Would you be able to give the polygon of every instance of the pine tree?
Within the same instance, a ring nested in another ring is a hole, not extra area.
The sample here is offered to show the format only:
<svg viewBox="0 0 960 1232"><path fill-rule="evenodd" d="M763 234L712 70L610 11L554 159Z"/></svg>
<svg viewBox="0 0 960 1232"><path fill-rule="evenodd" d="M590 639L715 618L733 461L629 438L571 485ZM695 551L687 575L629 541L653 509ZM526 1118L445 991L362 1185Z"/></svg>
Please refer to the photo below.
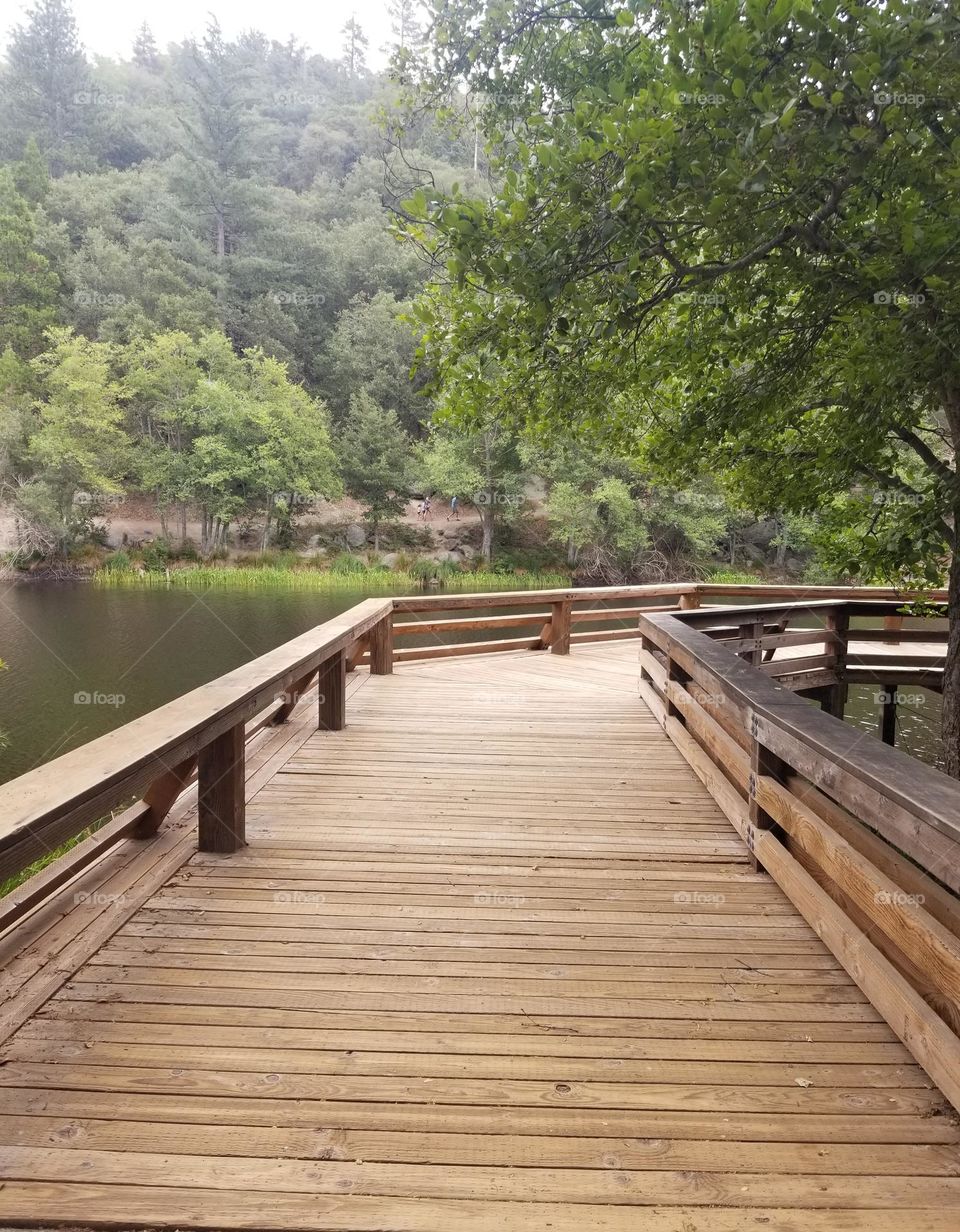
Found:
<svg viewBox="0 0 960 1232"><path fill-rule="evenodd" d="M133 60L141 67L150 71L156 71L160 66L160 58L155 38L148 24L144 22L139 29L133 45Z"/></svg>
<svg viewBox="0 0 960 1232"><path fill-rule="evenodd" d="M382 408L363 390L350 397L350 413L340 433L338 447L346 491L364 505L374 538L374 550L379 550L381 525L386 521L399 516L406 506L405 474L410 457L411 444L394 411Z"/></svg>
<svg viewBox="0 0 960 1232"><path fill-rule="evenodd" d="M351 16L343 28L342 32L344 36L344 51L343 62L350 78L355 79L366 72L366 52L369 44L368 40L355 16Z"/></svg>
<svg viewBox="0 0 960 1232"><path fill-rule="evenodd" d="M419 6L416 0L392 0L387 9L391 22L391 29L394 36L394 49L401 51L412 52L422 46L425 38L423 28L418 20Z"/></svg>
<svg viewBox="0 0 960 1232"><path fill-rule="evenodd" d="M177 116L186 138L181 144L181 150L195 170L199 208L213 220L214 249L221 263L229 250L229 231L234 203L233 187L244 170L248 145L247 67L233 45L226 42L218 22L212 18L201 45L187 44L180 71L188 92Z"/></svg>
<svg viewBox="0 0 960 1232"><path fill-rule="evenodd" d="M42 202L49 191L50 178L48 168L35 137L31 136L27 140L21 159L13 165L13 174L18 192L33 206Z"/></svg>
<svg viewBox="0 0 960 1232"><path fill-rule="evenodd" d="M82 163L84 139L92 126L94 93L91 88L88 67L72 12L66 0L36 0L25 25L13 28L7 55L9 68L6 85L5 128L35 133L40 147L46 152L51 173L56 176Z"/></svg>
<svg viewBox="0 0 960 1232"><path fill-rule="evenodd" d="M47 260L36 248L34 218L28 201L17 189L12 172L9 168L0 168L0 352L10 347L21 357L36 355L42 349L45 330L56 323L58 281Z"/></svg>

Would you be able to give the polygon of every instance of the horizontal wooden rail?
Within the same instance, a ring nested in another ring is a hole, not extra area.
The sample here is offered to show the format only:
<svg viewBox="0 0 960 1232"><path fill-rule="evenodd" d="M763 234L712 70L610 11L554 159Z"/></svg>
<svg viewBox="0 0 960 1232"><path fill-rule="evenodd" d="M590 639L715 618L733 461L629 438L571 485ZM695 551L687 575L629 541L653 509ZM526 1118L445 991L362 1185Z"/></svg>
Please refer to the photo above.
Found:
<svg viewBox="0 0 960 1232"><path fill-rule="evenodd" d="M757 659L764 638L737 637L726 644L709 636L711 621L729 621L729 610L641 616L641 692L652 711L744 839L757 864L771 874L955 1106L960 1103L960 783L810 705L789 682L769 678L779 663ZM856 617L890 613L871 602L838 601L827 611L814 603L814 614L825 618L826 629L809 630L836 655L842 688L845 642L857 640ZM771 618L770 606L737 609L735 624L760 628ZM795 675L811 677L809 656L794 658ZM811 605L798 603L795 614L808 618ZM940 632L922 630L925 639L937 643Z"/></svg>

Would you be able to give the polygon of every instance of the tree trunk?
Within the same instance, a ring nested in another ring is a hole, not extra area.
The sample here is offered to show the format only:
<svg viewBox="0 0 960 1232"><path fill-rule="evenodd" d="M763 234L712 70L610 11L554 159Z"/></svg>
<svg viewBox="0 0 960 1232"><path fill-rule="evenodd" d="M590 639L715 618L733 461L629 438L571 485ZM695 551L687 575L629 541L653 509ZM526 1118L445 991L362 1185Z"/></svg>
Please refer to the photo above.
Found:
<svg viewBox="0 0 960 1232"><path fill-rule="evenodd" d="M574 568L577 562L578 550L575 541L572 536L567 539L566 554L567 567Z"/></svg>
<svg viewBox="0 0 960 1232"><path fill-rule="evenodd" d="M784 568L787 551L787 525L785 519L779 521L779 539L776 552L775 561L776 567L780 569Z"/></svg>
<svg viewBox="0 0 960 1232"><path fill-rule="evenodd" d="M492 501L492 493L486 494L491 498L487 504L480 506L480 517L482 533L482 541L481 550L484 561L489 564L492 560L493 551L494 509Z"/></svg>
<svg viewBox="0 0 960 1232"><path fill-rule="evenodd" d="M262 534L261 538L260 551L264 552L267 548L269 544L269 535L271 522L272 504L268 503L265 514Z"/></svg>
<svg viewBox="0 0 960 1232"><path fill-rule="evenodd" d="M380 522L374 523L372 528L373 532L373 548L376 553L379 553L380 549Z"/></svg>
<svg viewBox="0 0 960 1232"><path fill-rule="evenodd" d="M188 525L187 516L187 509L186 502L180 502L179 506L180 534L181 542L186 543L188 535L187 532Z"/></svg>

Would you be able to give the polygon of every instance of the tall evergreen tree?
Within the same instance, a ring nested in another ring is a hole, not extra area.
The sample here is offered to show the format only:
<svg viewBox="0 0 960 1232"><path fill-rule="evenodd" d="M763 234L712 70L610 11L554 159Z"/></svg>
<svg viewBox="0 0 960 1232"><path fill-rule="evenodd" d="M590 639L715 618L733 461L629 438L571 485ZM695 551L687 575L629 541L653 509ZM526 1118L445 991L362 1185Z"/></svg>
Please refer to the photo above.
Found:
<svg viewBox="0 0 960 1232"><path fill-rule="evenodd" d="M422 25L418 19L420 10L417 0L394 0L386 7L390 18L393 37L393 46L400 51L412 52L422 46L425 37Z"/></svg>
<svg viewBox="0 0 960 1232"><path fill-rule="evenodd" d="M343 27L344 43L343 62L349 77L355 79L363 75L366 71L366 52L369 44L367 38L355 16L351 16Z"/></svg>
<svg viewBox="0 0 960 1232"><path fill-rule="evenodd" d="M156 71L160 65L160 58L155 38L149 26L145 21L139 29L133 45L133 60L141 67L151 71Z"/></svg>
<svg viewBox="0 0 960 1232"><path fill-rule="evenodd" d="M213 245L218 260L222 262L229 248L229 232L235 200L234 185L245 168L248 146L247 68L244 61L224 38L220 24L212 17L201 44L186 43L180 66L184 107L178 110L177 117L184 132L179 148L193 167L197 195L196 207L212 220Z"/></svg>
<svg viewBox="0 0 960 1232"><path fill-rule="evenodd" d="M17 189L26 200L33 206L42 202L49 191L50 179L47 163L34 136L30 136L26 143L22 157L13 166L13 175Z"/></svg>
<svg viewBox="0 0 960 1232"><path fill-rule="evenodd" d="M27 23L13 28L7 54L9 68L6 84L3 128L13 136L17 131L33 133L47 156L51 173L56 176L82 165L87 139L93 124L94 99L88 67L71 9L66 0L37 0L27 15Z"/></svg>
<svg viewBox="0 0 960 1232"><path fill-rule="evenodd" d="M35 221L27 199L18 191L10 168L0 168L0 352L10 347L21 357L31 357L41 351L45 331L56 322L58 281L46 258L37 250Z"/></svg>

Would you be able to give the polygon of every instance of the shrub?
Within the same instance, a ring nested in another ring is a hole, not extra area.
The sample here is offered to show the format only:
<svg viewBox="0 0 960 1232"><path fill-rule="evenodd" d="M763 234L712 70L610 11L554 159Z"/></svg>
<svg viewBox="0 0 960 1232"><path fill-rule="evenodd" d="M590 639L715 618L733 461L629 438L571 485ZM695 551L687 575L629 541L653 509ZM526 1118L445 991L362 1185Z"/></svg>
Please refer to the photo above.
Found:
<svg viewBox="0 0 960 1232"><path fill-rule="evenodd" d="M341 552L332 561L330 567L332 572L340 574L361 574L367 572L367 567L364 561L348 552Z"/></svg>
<svg viewBox="0 0 960 1232"><path fill-rule="evenodd" d="M160 573L165 572L169 564L170 556L170 547L166 540L160 539L144 547L142 553L143 564L148 572Z"/></svg>

